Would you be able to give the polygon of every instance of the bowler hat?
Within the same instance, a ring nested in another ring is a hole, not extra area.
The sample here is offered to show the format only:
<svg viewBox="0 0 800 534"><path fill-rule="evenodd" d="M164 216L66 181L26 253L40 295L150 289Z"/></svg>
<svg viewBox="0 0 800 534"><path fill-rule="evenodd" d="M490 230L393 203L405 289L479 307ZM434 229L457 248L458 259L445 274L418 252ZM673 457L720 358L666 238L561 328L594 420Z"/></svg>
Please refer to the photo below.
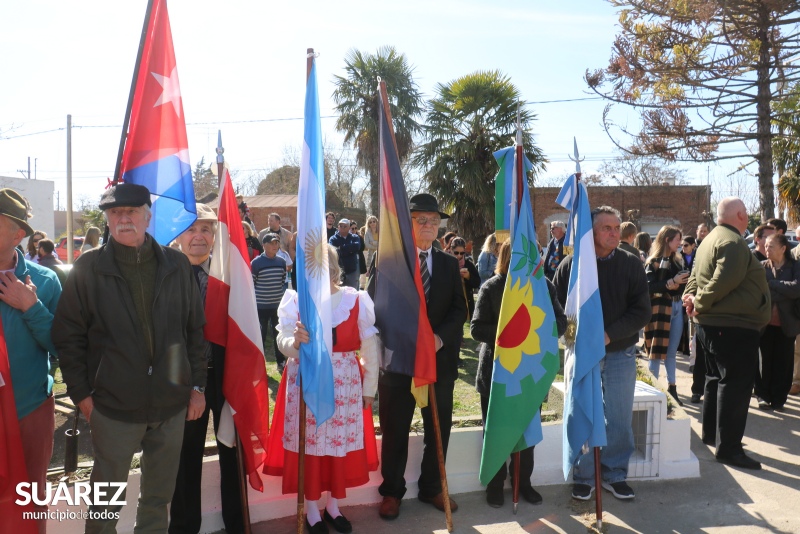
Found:
<svg viewBox="0 0 800 534"><path fill-rule="evenodd" d="M440 212L437 199L432 195L426 193L422 193L413 196L409 200L409 210L412 212L418 211L419 212L437 212L443 220L450 218L449 214Z"/></svg>
<svg viewBox="0 0 800 534"><path fill-rule="evenodd" d="M111 208L118 207L138 207L146 204L151 207L150 191L145 187L137 184L129 183L120 183L104 191L99 204L99 209L104 211Z"/></svg>
<svg viewBox="0 0 800 534"><path fill-rule="evenodd" d="M25 236L31 236L34 232L31 226L27 223L28 213L27 201L15 190L8 188L0 189L0 215L3 215L11 219L21 227L26 232Z"/></svg>

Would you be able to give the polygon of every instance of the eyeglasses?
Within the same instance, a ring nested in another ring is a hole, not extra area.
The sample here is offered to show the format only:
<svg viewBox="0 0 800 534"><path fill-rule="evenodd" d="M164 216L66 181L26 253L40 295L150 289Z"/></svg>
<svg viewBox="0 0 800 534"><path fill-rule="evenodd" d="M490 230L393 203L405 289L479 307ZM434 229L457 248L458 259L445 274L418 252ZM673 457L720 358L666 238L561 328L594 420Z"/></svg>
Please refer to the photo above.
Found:
<svg viewBox="0 0 800 534"><path fill-rule="evenodd" d="M452 254L456 256L461 256L465 255L465 252L457 252L453 251Z"/></svg>
<svg viewBox="0 0 800 534"><path fill-rule="evenodd" d="M692 246L692 245L688 243L684 243L683 242L682 247L688 247Z"/></svg>
<svg viewBox="0 0 800 534"><path fill-rule="evenodd" d="M433 226L437 226L441 223L441 218L437 217L427 218L429 217L412 217L419 225L423 226L428 225Z"/></svg>

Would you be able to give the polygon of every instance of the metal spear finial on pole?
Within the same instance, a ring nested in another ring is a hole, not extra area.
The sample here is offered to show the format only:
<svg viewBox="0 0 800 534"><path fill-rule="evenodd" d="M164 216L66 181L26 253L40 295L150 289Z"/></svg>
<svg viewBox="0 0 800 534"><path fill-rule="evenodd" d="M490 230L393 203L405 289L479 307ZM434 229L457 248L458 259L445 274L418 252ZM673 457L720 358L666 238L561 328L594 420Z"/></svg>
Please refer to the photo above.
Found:
<svg viewBox="0 0 800 534"><path fill-rule="evenodd" d="M221 130L218 130L218 144L216 149L217 159L216 157L217 166L218 186L222 183L224 168L224 149L222 145L221 136Z"/></svg>
<svg viewBox="0 0 800 534"><path fill-rule="evenodd" d="M581 158L578 150L576 138L574 136L574 157L569 155L568 156L570 160L574 161L576 165L576 169L575 174L578 179L580 179L582 173L581 172L580 162L586 158Z"/></svg>

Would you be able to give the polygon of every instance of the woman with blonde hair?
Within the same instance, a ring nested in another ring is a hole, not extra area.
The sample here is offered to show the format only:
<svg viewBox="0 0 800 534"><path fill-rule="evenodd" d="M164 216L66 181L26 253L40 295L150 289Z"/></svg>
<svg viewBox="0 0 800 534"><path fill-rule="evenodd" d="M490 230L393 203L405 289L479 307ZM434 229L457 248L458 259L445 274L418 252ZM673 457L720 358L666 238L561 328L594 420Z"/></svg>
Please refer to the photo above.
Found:
<svg viewBox="0 0 800 534"><path fill-rule="evenodd" d="M652 246L650 256L646 259L645 269L647 277L652 309L651 321L645 328L645 340L650 360L649 368L653 375L658 379L661 360L665 362L669 394L682 406L676 388L676 355L683 328L683 307L681 299L689 273L685 268L683 258L679 252L683 236L679 228L668 225L661 228Z"/></svg>
<svg viewBox="0 0 800 534"><path fill-rule="evenodd" d="M497 263L499 245L496 240L496 235L493 233L486 237L482 250L478 258L478 271L481 279L481 283L483 283L493 276Z"/></svg>
<svg viewBox="0 0 800 534"><path fill-rule="evenodd" d="M377 470L378 460L372 415L372 406L378 383L378 349L373 302L366 292L340 285L340 270L336 248L327 245L333 334L333 351L330 357L333 371L334 415L319 425L310 411L306 416L306 444L304 484L304 496L306 500L306 525L310 533L327 533L326 520L339 532L352 532L352 526L338 508L338 500L346 497L346 488L359 486L369 482L369 471ZM299 392L297 381L301 344L310 342L309 333L299 319L298 293L287 289L279 307L278 347L288 358L277 396L270 433L265 472L270 475L283 476L282 489L284 494L298 492ZM328 492L324 514L320 515L318 502L324 492Z"/></svg>
<svg viewBox="0 0 800 534"><path fill-rule="evenodd" d="M248 248L249 259L252 261L253 259L264 252L263 247L251 226L246 221L242 221L242 226L245 237L245 242Z"/></svg>
<svg viewBox="0 0 800 534"><path fill-rule="evenodd" d="M88 250L91 250L98 247L101 234L101 232L99 228L92 226L87 229L84 240L84 244L81 248L81 255Z"/></svg>
<svg viewBox="0 0 800 534"><path fill-rule="evenodd" d="M368 217L363 235L365 246L367 253L367 264L368 268L372 264L374 256L377 252L379 237L379 222L377 217L373 215Z"/></svg>

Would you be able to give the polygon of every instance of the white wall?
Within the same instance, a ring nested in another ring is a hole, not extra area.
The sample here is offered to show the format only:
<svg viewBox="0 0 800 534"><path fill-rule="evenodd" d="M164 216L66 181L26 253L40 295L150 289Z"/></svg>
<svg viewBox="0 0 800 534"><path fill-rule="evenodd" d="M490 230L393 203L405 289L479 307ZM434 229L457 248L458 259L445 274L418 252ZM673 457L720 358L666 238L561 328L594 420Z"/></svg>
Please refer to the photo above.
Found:
<svg viewBox="0 0 800 534"><path fill-rule="evenodd" d="M54 182L43 180L30 180L22 178L6 177L0 176L0 188L12 188L26 198L31 206L33 216L28 221L33 230L42 230L46 232L49 238L53 239L54 229L54 206L53 202L54 188ZM23 240L23 246L27 245L27 240Z"/></svg>

